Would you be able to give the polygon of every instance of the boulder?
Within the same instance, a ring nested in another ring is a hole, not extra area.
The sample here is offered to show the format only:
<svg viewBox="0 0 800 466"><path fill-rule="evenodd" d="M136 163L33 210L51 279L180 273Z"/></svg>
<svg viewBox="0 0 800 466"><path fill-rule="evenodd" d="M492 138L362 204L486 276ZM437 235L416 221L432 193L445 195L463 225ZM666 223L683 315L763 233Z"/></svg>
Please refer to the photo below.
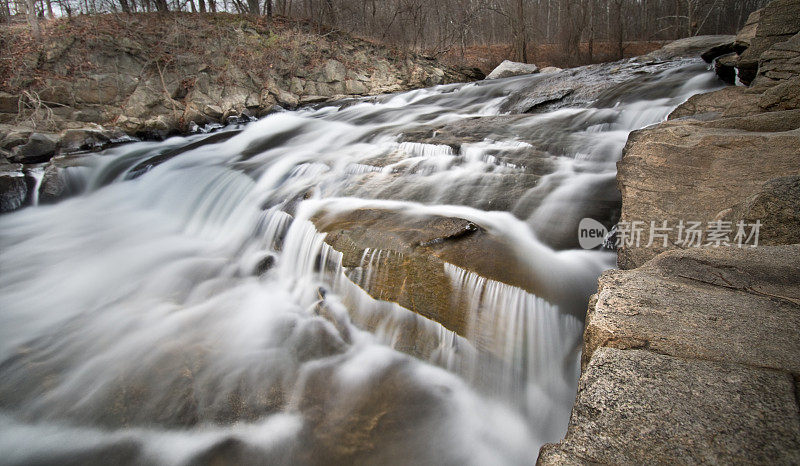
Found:
<svg viewBox="0 0 800 466"><path fill-rule="evenodd" d="M346 77L347 71L346 67L340 62L336 60L328 60L325 64L322 70L322 77L324 78L323 82L327 82L327 83L344 81Z"/></svg>
<svg viewBox="0 0 800 466"><path fill-rule="evenodd" d="M661 48L637 58L637 61L643 62L668 60L683 57L695 57L711 50L727 50L733 43L735 36L729 35L707 35L703 36L695 36L673 41L665 45Z"/></svg>
<svg viewBox="0 0 800 466"><path fill-rule="evenodd" d="M223 111L221 107L217 105L206 105L203 109L203 113L208 116L214 119L220 119L223 115Z"/></svg>
<svg viewBox="0 0 800 466"><path fill-rule="evenodd" d="M41 133L32 133L26 143L18 146L14 147L11 159L12 161L26 164L33 163L39 163L46 162L54 155L58 145L58 137L54 135L50 135Z"/></svg>
<svg viewBox="0 0 800 466"><path fill-rule="evenodd" d="M760 113L759 103L762 98L762 95L742 86L730 86L713 92L696 94L680 105L668 116L668 120L690 117L694 119L707 119L723 117L737 117Z"/></svg>
<svg viewBox="0 0 800 466"><path fill-rule="evenodd" d="M64 131L61 135L60 142L61 152L70 152L82 150L97 149L107 144L114 138L121 138L125 133L116 133L99 128L92 128L70 129Z"/></svg>
<svg viewBox="0 0 800 466"><path fill-rule="evenodd" d="M780 42L785 42L800 31L800 0L773 0L764 7L758 16L758 21L755 35L750 40L750 45L742 52L737 65L739 69L739 77L744 84L749 85L758 74L760 56L774 45Z"/></svg>
<svg viewBox="0 0 800 466"><path fill-rule="evenodd" d="M536 465L641 464L794 464L800 461L800 431L792 375L758 368L730 364L688 360L641 350L624 350L604 348L599 350L582 376L565 439L557 444L547 444L542 449Z"/></svg>
<svg viewBox="0 0 800 466"><path fill-rule="evenodd" d="M21 207L24 203L27 197L28 190L24 175L20 172L4 172L0 174L0 213L4 213L13 211Z"/></svg>
<svg viewBox="0 0 800 466"><path fill-rule="evenodd" d="M548 66L540 69L539 72L543 74L554 73L562 71L562 68L560 68L552 66Z"/></svg>
<svg viewBox="0 0 800 466"><path fill-rule="evenodd" d="M783 110L787 110L800 108L800 73L792 78L785 80L764 92L760 97L758 104L761 109L768 111Z"/></svg>
<svg viewBox="0 0 800 466"><path fill-rule="evenodd" d="M724 221L730 221L734 225L743 220L747 224L752 224L759 220L761 225L759 233L759 245L800 244L800 176L788 176L769 180L764 184L759 192L749 197L742 202L720 213L717 218Z"/></svg>
<svg viewBox="0 0 800 466"><path fill-rule="evenodd" d="M749 248L692 249L666 252L636 270L605 272L599 281L598 293L590 303L585 332L582 373L565 440L542 448L538 464L776 463L789 465L800 461L800 414L797 410L795 376L800 369L800 341L795 337L800 330L800 245Z"/></svg>
<svg viewBox="0 0 800 466"><path fill-rule="evenodd" d="M762 8L753 12L749 15L745 25L740 29L735 38L733 46L735 52L740 55L749 47L754 37L755 37Z"/></svg>
<svg viewBox="0 0 800 466"><path fill-rule="evenodd" d="M737 77L736 64L738 60L738 55L734 53L728 53L717 58L714 64L716 74L727 84L734 85Z"/></svg>
<svg viewBox="0 0 800 466"><path fill-rule="evenodd" d="M708 63L712 63L716 59L721 56L730 54L734 53L734 41L726 42L713 46L705 51L700 55L702 59Z"/></svg>
<svg viewBox="0 0 800 466"><path fill-rule="evenodd" d="M800 109L707 121L689 120L673 120L631 134L618 167L618 185L622 194L621 222L633 227L637 221L642 232L638 239L630 236L630 241L618 251L618 265L624 269L637 267L664 250L682 247L679 222L699 221L703 235L701 240L704 244L708 238L704 233L720 211L743 201L759 190L766 181L776 177L800 174L800 131ZM666 237L658 236L650 243L650 222L660 225L666 221L670 229Z"/></svg>
<svg viewBox="0 0 800 466"><path fill-rule="evenodd" d="M521 63L508 60L504 60L501 64L496 67L485 79L498 79L521 75L537 73L539 70L538 66L534 64Z"/></svg>
<svg viewBox="0 0 800 466"><path fill-rule="evenodd" d="M800 32L799 32L786 41L777 43L771 46L768 50L760 55L758 67L758 74L752 86L760 89L767 88L794 77L800 76Z"/></svg>

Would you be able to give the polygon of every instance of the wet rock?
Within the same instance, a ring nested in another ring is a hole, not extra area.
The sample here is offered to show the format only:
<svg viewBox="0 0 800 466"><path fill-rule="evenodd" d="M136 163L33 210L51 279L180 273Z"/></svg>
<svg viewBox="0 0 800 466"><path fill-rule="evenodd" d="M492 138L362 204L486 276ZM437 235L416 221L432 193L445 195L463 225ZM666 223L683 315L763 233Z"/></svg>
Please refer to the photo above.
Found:
<svg viewBox="0 0 800 466"><path fill-rule="evenodd" d="M684 57L689 57L698 56L705 52L723 50L732 45L736 36L728 35L706 35L704 36L696 36L677 40L669 43L663 47L650 53L637 58L637 61L644 62L655 60L666 60Z"/></svg>
<svg viewBox="0 0 800 466"><path fill-rule="evenodd" d="M759 192L747 198L743 202L721 212L716 218L725 221L730 221L734 225L741 221L751 225L758 221L762 224L759 233L759 245L796 244L800 243L800 176L789 176L770 180L764 184Z"/></svg>
<svg viewBox="0 0 800 466"><path fill-rule="evenodd" d="M21 172L0 173L0 213L10 212L19 208L23 205L27 197L28 188L24 177Z"/></svg>
<svg viewBox="0 0 800 466"><path fill-rule="evenodd" d="M738 56L734 52L718 57L714 63L715 72L722 80L731 85L735 84L736 78L736 64L738 60Z"/></svg>
<svg viewBox="0 0 800 466"><path fill-rule="evenodd" d="M438 449L444 440L431 435L433 425L446 417L452 390L445 385L426 383L407 360L395 358L386 361L382 368L373 367L368 376L352 380L331 364L316 368L304 379L298 408L307 421L309 440L304 447L309 458L325 458L324 464L431 464L436 462L431 453L441 461L442 456ZM450 455L456 464L467 462L457 451ZM357 360L348 364L358 364Z"/></svg>
<svg viewBox="0 0 800 466"><path fill-rule="evenodd" d="M97 149L107 144L115 137L122 137L123 133L114 134L113 132L102 129L96 129L84 128L82 129L69 129L63 132L60 137L60 147L62 152L68 152L91 149Z"/></svg>
<svg viewBox="0 0 800 466"><path fill-rule="evenodd" d="M343 265L348 268L348 276L376 299L393 302L439 323L462 336L466 335L467 313L461 302L450 302L453 295L452 279L445 270L444 263L450 263L492 279L530 290L541 288L520 261L512 246L465 219L435 216L429 217L411 216L400 212L372 209L360 209L336 214L321 214L313 220L319 231L327 233L326 242L343 254Z"/></svg>
<svg viewBox="0 0 800 466"><path fill-rule="evenodd" d="M537 73L539 70L538 66L534 64L521 63L508 60L504 60L501 64L496 67L485 79L498 79L521 75Z"/></svg>
<svg viewBox="0 0 800 466"><path fill-rule="evenodd" d="M57 136L40 133L32 133L25 144L14 147L11 159L12 161L26 164L46 162L54 155L58 144L58 140Z"/></svg>

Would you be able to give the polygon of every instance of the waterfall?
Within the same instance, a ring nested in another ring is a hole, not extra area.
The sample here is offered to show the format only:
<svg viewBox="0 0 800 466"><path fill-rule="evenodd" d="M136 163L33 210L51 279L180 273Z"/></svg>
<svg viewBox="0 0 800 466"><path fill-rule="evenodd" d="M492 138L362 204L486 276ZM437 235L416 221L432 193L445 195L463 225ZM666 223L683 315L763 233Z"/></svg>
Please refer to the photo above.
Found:
<svg viewBox="0 0 800 466"><path fill-rule="evenodd" d="M37 193L43 176L61 176L66 199L37 203L0 217L0 462L15 464L42 462L203 464L222 459L252 463L531 464L541 444L562 437L576 389L583 314L600 272L614 265L612 252L577 249L577 224L583 216L611 223L620 206L614 184L615 166L630 131L659 121L691 95L720 85L698 60L681 60L665 64L620 63L625 80L591 99L542 113L501 114L514 96L553 77L534 76L443 86L367 99L343 107L327 106L277 113L244 125L214 128L160 142L130 142L81 158L53 162L31 172ZM425 256L444 308L463 313L463 326L396 302L384 290L404 260ZM362 211L404 220L363 229L355 220L323 229L320 217L343 218ZM457 242L482 241L488 250L446 249ZM582 70L588 80L602 79L589 67ZM648 93L636 94L638 82L648 82ZM444 232L425 230L436 219Z"/></svg>

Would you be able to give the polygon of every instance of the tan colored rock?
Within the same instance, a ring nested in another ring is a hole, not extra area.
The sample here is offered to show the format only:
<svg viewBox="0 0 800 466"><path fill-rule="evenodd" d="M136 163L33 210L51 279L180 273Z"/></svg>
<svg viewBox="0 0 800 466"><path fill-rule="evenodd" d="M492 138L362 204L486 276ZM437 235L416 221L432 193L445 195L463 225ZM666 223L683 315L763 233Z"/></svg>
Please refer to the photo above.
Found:
<svg viewBox="0 0 800 466"><path fill-rule="evenodd" d="M697 94L691 97L685 102L679 106L667 117L671 120L679 118L690 117L701 119L711 117L732 117L749 115L760 112L759 103L762 95L742 86L730 86L719 90L707 93Z"/></svg>
<svg viewBox="0 0 800 466"><path fill-rule="evenodd" d="M768 50L760 55L758 69L758 75L753 83L754 87L761 88L770 87L800 75L800 31L786 41L774 44ZM795 90L794 95L796 99L798 91Z"/></svg>
<svg viewBox="0 0 800 466"><path fill-rule="evenodd" d="M743 202L721 212L717 217L722 220L729 221L734 225L741 221L751 225L757 221L761 223L759 234L759 244L766 245L793 244L800 244L800 176L789 176L770 180L764 184L759 192L749 197Z"/></svg>
<svg viewBox="0 0 800 466"><path fill-rule="evenodd" d="M621 222L644 222L639 244L628 244L619 250L618 263L621 268L627 269L639 266L662 251L681 247L678 236L678 222L701 221L703 230L723 210L742 201L759 190L764 182L776 177L800 174L800 109L710 121L682 120L669 121L655 127L631 133L622 158L618 165L618 183L622 196ZM672 230L668 232L667 244L659 237L648 247L651 221L660 226L664 220Z"/></svg>
<svg viewBox="0 0 800 466"><path fill-rule="evenodd" d="M791 374L736 364L684 359L649 351L600 348L582 375L566 438L557 444L545 446L537 464L794 464L800 461L800 421Z"/></svg>
<svg viewBox="0 0 800 466"><path fill-rule="evenodd" d="M786 80L765 91L760 97L758 104L761 108L767 111L796 109L800 107L800 75Z"/></svg>
<svg viewBox="0 0 800 466"><path fill-rule="evenodd" d="M758 22L755 35L750 40L750 45L742 52L737 65L739 69L739 76L742 82L749 85L755 78L759 70L759 61L763 53L775 44L786 41L800 31L800 0L773 0L762 9L758 17Z"/></svg>
<svg viewBox="0 0 800 466"><path fill-rule="evenodd" d="M748 248L703 248L666 252L636 270L606 272L599 280L598 292L590 305L586 323L583 365L587 365L599 347L612 347L621 349L642 348L676 357L728 362L800 373L800 275L800 245Z"/></svg>
<svg viewBox="0 0 800 466"><path fill-rule="evenodd" d="M745 25L740 29L735 38L734 44L734 48L737 54L741 54L745 49L749 47L754 37L755 37L762 9L754 11L749 15Z"/></svg>

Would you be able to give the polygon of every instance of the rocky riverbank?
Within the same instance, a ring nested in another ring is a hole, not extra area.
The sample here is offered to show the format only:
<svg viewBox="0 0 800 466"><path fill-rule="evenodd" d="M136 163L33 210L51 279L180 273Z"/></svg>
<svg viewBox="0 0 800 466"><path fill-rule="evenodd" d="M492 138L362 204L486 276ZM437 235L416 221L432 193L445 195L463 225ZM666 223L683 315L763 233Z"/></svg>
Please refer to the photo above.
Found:
<svg viewBox="0 0 800 466"><path fill-rule="evenodd" d="M269 22L265 19L219 13L204 15L175 14L165 15L136 14L65 18L47 22L42 43L34 43L22 26L4 27L0 41L5 50L0 72L0 144L5 156L22 163L32 152L13 150L32 132L44 133L51 140L63 140L62 149L91 148L123 134L154 136L185 131L210 123L226 123L230 117L257 117L273 111L356 96L373 95L454 82L463 82L483 77L477 70L446 67L429 58L396 50L332 31L318 31L312 24L279 19ZM84 130L82 141L75 130Z"/></svg>
<svg viewBox="0 0 800 466"><path fill-rule="evenodd" d="M83 150L94 150L132 138L162 138L170 134L207 131L223 124L259 117L275 111L369 95L374 95L482 78L479 70L448 67L430 58L392 49L333 31L320 32L310 24L278 19L269 23L265 19L226 14L191 15L177 14L163 15L138 14L63 18L46 23L42 43L34 43L23 26L9 26L0 30L0 44L4 51L0 74L0 212L13 210L29 202L38 182L37 166L57 156L50 174L74 163L68 154Z"/></svg>
<svg viewBox="0 0 800 466"><path fill-rule="evenodd" d="M723 78L730 75L729 65L749 87L737 86L694 97L673 112L669 121L631 134L619 165L618 183L622 196L621 225L625 225L628 240L617 256L621 270L604 273L590 305L586 320L581 380L565 440L542 448L538 464L733 463L796 464L800 459L800 346L797 339L800 328L800 114L798 103L800 71L800 1L776 0L752 15L746 27L729 47L736 52L719 58L717 69ZM696 242L688 233L690 222L698 222L703 238ZM738 237L740 225L750 229ZM758 237L751 236L757 223Z"/></svg>

